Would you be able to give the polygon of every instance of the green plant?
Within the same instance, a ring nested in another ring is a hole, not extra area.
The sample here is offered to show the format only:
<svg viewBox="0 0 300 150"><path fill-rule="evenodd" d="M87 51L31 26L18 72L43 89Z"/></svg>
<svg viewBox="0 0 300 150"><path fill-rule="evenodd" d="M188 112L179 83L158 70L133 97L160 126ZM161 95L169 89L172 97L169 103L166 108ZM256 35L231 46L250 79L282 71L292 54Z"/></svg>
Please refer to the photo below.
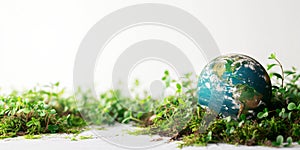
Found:
<svg viewBox="0 0 300 150"><path fill-rule="evenodd" d="M178 147L189 146L204 146L210 143L224 143L250 145L262 145L280 147L288 147L293 145L293 141L300 143L300 90L299 83L300 75L294 67L290 70L284 71L283 67L279 60L275 54L271 54L270 59L276 62L267 66L267 70L271 71L274 67L279 66L280 73L274 72L270 72L270 76L273 82L272 91L271 105L259 112L256 118L248 119L243 113L237 120L230 117L222 118L221 114L216 117L211 117L211 112L199 105L196 94L196 90L195 76L192 74L187 74L178 80L172 79L168 71L164 72L162 79L167 89L169 88L174 89L174 93L164 97L163 101L156 101L147 93L137 93L134 98L123 97L121 91L115 90L109 90L99 95L99 97L94 97L90 91L82 91L78 89L76 97L81 100L76 102L74 96L65 96L65 90L60 88L58 83L52 84L45 86L38 86L32 89L22 92L14 91L8 95L0 95L0 138L4 138L25 135L25 138L33 138L37 135L44 133L73 133L76 135L70 140L77 140L76 136L89 124L101 125L106 124L111 125L116 122L125 123L132 123L136 126L142 127L142 129L130 133L135 135L144 134L157 134L165 136L169 136L171 141L176 140L180 140L183 142ZM133 93L139 86L139 82L137 79L134 83ZM89 137L79 137L79 139L88 139Z"/></svg>
<svg viewBox="0 0 300 150"><path fill-rule="evenodd" d="M171 136L171 140L180 140L184 141L178 146L180 147L192 145L195 146L201 146L206 145L209 143L217 143L221 142L233 144L256 145L277 146L275 147L283 146L287 147L292 145L292 141L300 141L300 108L300 89L297 83L300 76L294 67L291 71L284 71L282 65L273 53L269 58L277 62L274 64L268 65L268 71L277 65L281 69L281 73L271 72L270 75L274 82L272 90L272 95L271 103L272 105L257 114L257 118L247 119L245 115L241 115L238 120L231 119L230 117L224 118L220 116L216 117L208 126L205 122L206 120L205 116L209 115L209 112L195 103L197 99L195 95L195 86L191 86L193 82L176 81L171 79L168 72L166 71L162 80L165 81L166 86L169 87L174 83L177 89L175 94L167 97L162 105L156 109L155 114L156 116L152 125L148 126L144 131L139 131L140 134L157 134ZM193 108L188 112L189 116L188 120L183 120L187 123L180 130L173 127L172 123L176 121L170 119L177 114L181 114L180 108ZM284 139L286 139L287 144L283 144ZM182 86L187 89L183 91ZM206 130L200 130L206 128Z"/></svg>
<svg viewBox="0 0 300 150"><path fill-rule="evenodd" d="M81 118L79 112L75 108L75 100L71 97L63 97L64 90L59 89L59 83L55 83L47 86L36 87L30 90L26 91L20 93L15 91L8 95L1 95L0 98L0 138L12 137L20 135L25 135L29 137L34 137L29 135L45 133L54 133L65 132L67 133L74 132L74 130L79 130L86 125L85 121ZM76 120L77 123L72 123Z"/></svg>
<svg viewBox="0 0 300 150"><path fill-rule="evenodd" d="M272 92L273 94L271 102L272 106L264 109L263 111L258 113L256 119L248 120L242 117L238 120L234 120L227 118L217 118L203 134L194 133L184 136L183 141L185 142L180 146L187 145L205 145L210 142L222 142L234 144L257 145L277 146L276 147L282 146L287 147L292 145L293 139L299 142L300 138L299 126L300 118L300 89L297 83L299 82L300 74L297 74L296 68L293 67L291 71L284 71L282 65L274 53L268 58L276 61L276 63L268 65L267 68L269 70L278 65L281 73L271 72L270 75L274 82ZM212 132L212 140L209 141L205 140L205 135L210 132ZM287 143L288 144L283 144L285 138Z"/></svg>

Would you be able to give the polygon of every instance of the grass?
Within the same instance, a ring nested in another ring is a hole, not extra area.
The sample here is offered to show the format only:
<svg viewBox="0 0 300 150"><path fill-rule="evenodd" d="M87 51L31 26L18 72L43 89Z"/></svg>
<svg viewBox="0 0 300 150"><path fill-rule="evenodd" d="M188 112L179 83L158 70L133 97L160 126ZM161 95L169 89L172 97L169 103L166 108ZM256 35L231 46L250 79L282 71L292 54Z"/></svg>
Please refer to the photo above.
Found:
<svg viewBox="0 0 300 150"><path fill-rule="evenodd" d="M170 88L176 92L166 97L161 101L155 100L151 98L148 93L137 93L133 98L123 97L120 91L110 90L99 95L99 97L93 97L89 91L78 91L76 98L80 97L80 101L76 101L73 95L67 96L63 89L60 88L58 83L38 87L22 92L15 91L10 94L0 96L0 139L24 135L31 139L45 133L73 133L77 134L82 131L88 125L112 125L117 122L122 123L130 123L142 128L130 133L136 135L145 134L152 135L157 134L170 137L170 141L181 140L179 147L190 146L204 146L210 143L223 143L249 145L261 145L277 147L290 147L294 141L300 143L300 92L299 81L300 75L294 67L290 70L285 70L276 56L273 53L269 58L276 63L267 66L270 76L273 80L272 97L271 101L272 105L266 108L250 119L243 115L238 119L233 119L229 117L224 118L223 116L212 117L209 111L198 104L195 75L191 74L187 74L179 81L173 80L170 76L168 71L164 72L162 79L167 89ZM279 67L280 73L270 71L275 67ZM139 88L139 82L135 81L133 90ZM79 137L79 139L88 139L92 137L88 136L86 137ZM75 136L70 140L78 140Z"/></svg>
<svg viewBox="0 0 300 150"><path fill-rule="evenodd" d="M81 117L79 112L76 108L75 101L72 96L68 97L63 97L64 90L58 90L59 83L41 87L36 87L30 90L25 91L20 93L15 91L7 95L1 95L0 98L0 138L12 137L25 135L29 137L35 137L32 135L36 135L46 133L75 133L81 130L87 123Z"/></svg>

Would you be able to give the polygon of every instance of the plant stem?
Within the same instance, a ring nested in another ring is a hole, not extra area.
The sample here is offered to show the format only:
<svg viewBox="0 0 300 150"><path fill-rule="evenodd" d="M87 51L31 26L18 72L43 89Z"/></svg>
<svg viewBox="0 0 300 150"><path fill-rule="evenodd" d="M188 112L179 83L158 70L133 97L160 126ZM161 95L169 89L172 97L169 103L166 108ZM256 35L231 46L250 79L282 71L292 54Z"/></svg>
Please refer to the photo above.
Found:
<svg viewBox="0 0 300 150"><path fill-rule="evenodd" d="M284 80L285 76L284 78L284 72L283 67L279 60L276 58L273 59L279 64L279 65L281 69L282 79L281 87L284 88Z"/></svg>

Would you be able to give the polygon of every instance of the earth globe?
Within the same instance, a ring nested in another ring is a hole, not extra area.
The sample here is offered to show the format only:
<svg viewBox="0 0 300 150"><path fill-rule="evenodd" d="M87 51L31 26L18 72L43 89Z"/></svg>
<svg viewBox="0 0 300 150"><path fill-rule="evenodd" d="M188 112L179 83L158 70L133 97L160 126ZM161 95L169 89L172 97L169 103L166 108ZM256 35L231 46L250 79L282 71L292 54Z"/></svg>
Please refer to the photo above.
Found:
<svg viewBox="0 0 300 150"><path fill-rule="evenodd" d="M233 118L239 118L243 113L247 116L251 116L256 115L256 113L264 107L269 105L272 93L271 88L271 83L270 78L268 74L264 68L259 62L252 58L248 56L241 54L228 54L215 58L204 67L199 77L197 89L198 99L199 104L203 107L205 107L212 112L216 113L224 117L230 116Z"/></svg>

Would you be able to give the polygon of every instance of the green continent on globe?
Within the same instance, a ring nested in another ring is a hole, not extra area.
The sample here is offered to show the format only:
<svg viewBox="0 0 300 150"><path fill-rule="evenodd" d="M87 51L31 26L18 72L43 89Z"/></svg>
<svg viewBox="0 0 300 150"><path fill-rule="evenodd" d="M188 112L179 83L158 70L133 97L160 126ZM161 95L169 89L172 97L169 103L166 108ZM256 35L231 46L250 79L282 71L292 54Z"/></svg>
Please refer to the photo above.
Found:
<svg viewBox="0 0 300 150"><path fill-rule="evenodd" d="M211 110L217 113L220 113L224 116L229 116L237 118L242 114L254 114L264 105L268 105L270 101L271 95L271 82L269 77L262 65L252 58L248 56L239 54L231 54L218 57L213 60L205 66L200 75L198 85L198 98L200 105L207 107Z"/></svg>

